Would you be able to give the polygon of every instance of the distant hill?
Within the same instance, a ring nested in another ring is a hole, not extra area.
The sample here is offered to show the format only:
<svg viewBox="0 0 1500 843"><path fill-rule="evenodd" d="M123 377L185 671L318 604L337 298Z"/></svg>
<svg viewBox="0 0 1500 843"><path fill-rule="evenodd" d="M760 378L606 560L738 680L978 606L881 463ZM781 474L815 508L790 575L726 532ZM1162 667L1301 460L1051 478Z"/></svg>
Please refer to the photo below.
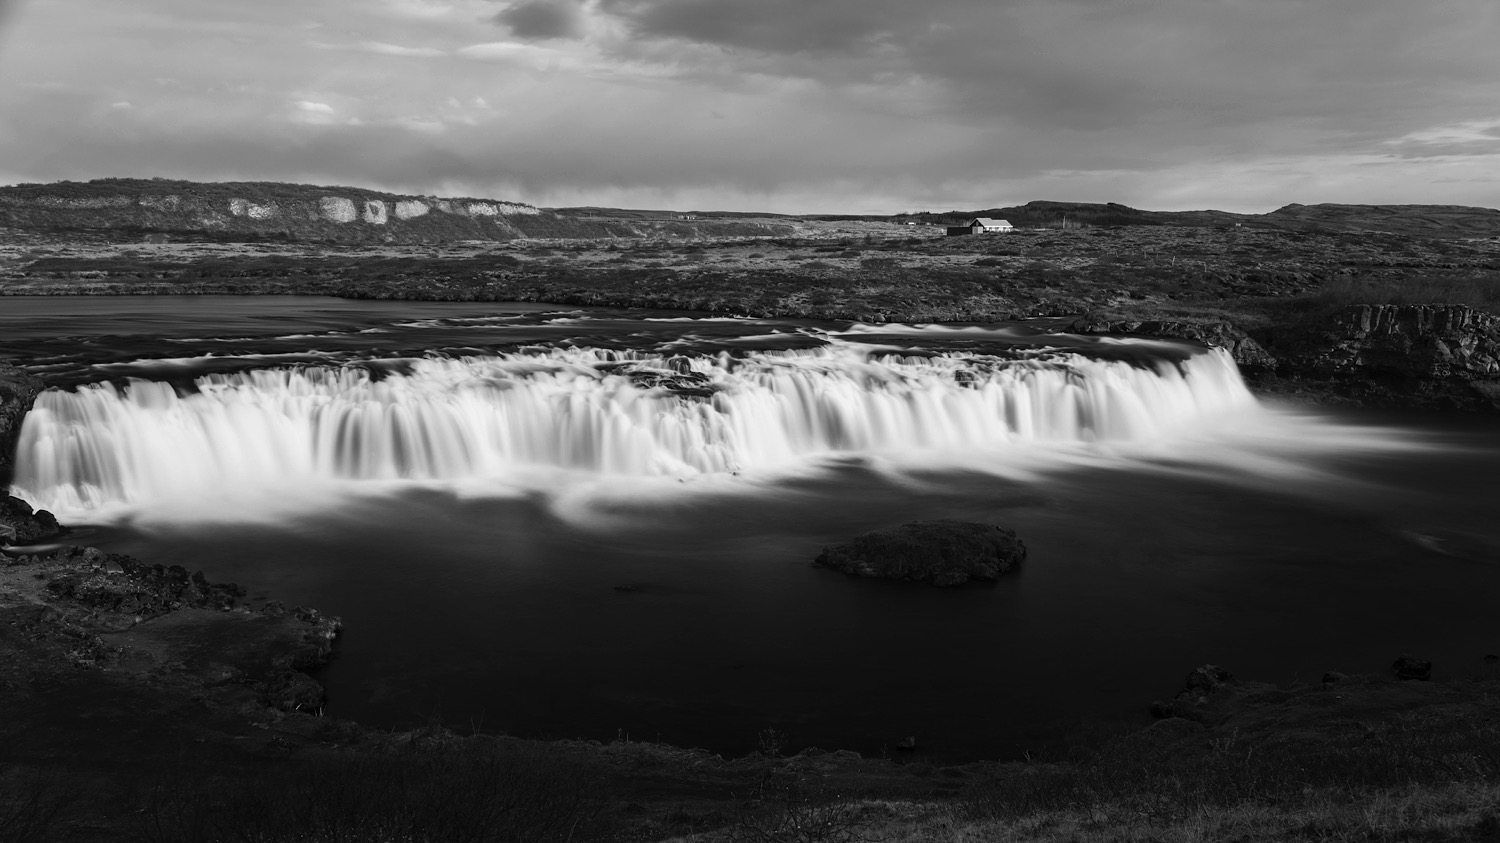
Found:
<svg viewBox="0 0 1500 843"><path fill-rule="evenodd" d="M1500 236L1500 210L1465 206L1403 205L1290 204L1267 214L1239 214L1214 210L1167 212L1141 210L1114 203L1080 203L1033 201L1024 205L968 211L928 212L897 217L952 226L976 216L1006 219L1018 227L1064 227L1072 225L1159 225L1197 227L1238 226L1295 231L1360 232L1374 231L1432 237L1479 237Z"/></svg>
<svg viewBox="0 0 1500 843"><path fill-rule="evenodd" d="M1004 219L1019 227L1031 228L1058 227L1073 225L1147 225L1192 224L1184 220L1173 220L1163 213L1140 210L1116 203L1081 203L1038 200L1020 206L1000 207L968 211L910 214L909 218L941 225L958 225L967 220L977 217Z"/></svg>
<svg viewBox="0 0 1500 843"><path fill-rule="evenodd" d="M263 182L207 182L121 178L0 187L0 227L61 233L88 232L123 239L190 239L348 243L440 243L462 241L503 241L524 238L710 238L796 235L801 221L913 221L952 226L976 216L1006 219L1018 227L1125 226L1247 227L1294 231L1387 232L1429 237L1500 237L1500 210L1462 206L1290 204L1267 214L1238 214L1214 210L1166 212L1142 210L1119 204L1034 201L1018 206L885 217L865 215L789 215L580 207L551 209L492 199L394 194L360 188Z"/></svg>
<svg viewBox="0 0 1500 843"><path fill-rule="evenodd" d="M555 212L520 203L483 199L393 194L359 188L260 182L197 182L157 179L99 179L87 182L64 182L0 187L0 226L54 232L98 232L126 238L207 239L239 241L438 243L470 240L501 241L522 238L692 237L784 236L794 232L792 226L725 219L681 220L667 212L654 219L646 212L632 218L607 218Z"/></svg>
<svg viewBox="0 0 1500 843"><path fill-rule="evenodd" d="M1500 210L1463 206L1433 205L1361 205L1329 204L1307 205L1290 204L1258 218L1267 224L1292 229L1338 231L1378 231L1442 237L1484 237L1500 235Z"/></svg>
<svg viewBox="0 0 1500 843"><path fill-rule="evenodd" d="M754 219L789 220L806 218L783 214L767 212L721 211L682 211L651 209L628 209L590 206L551 208L550 211L565 216L589 218L628 219L677 219L686 217L697 220L725 220Z"/></svg>

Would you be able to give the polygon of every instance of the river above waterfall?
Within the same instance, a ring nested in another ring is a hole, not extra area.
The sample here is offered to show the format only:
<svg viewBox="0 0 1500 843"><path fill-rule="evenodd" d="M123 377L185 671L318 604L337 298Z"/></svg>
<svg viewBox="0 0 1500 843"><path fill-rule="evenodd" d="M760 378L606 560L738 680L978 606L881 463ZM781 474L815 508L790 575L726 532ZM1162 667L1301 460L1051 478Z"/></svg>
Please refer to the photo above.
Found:
<svg viewBox="0 0 1500 843"><path fill-rule="evenodd" d="M322 673L333 714L393 728L431 721L536 736L649 739L743 753L770 727L800 744L881 752L911 734L930 758L1010 757L1092 731L1099 722L1143 722L1150 699L1170 696L1190 668L1208 661L1272 682L1317 681L1324 670L1380 671L1401 651L1434 659L1439 675L1462 678L1500 647L1487 614L1500 583L1493 504L1500 489L1500 436L1466 420L1318 414L1263 406L1247 393L1226 357L1184 343L1052 334L1050 324L915 326L703 318L693 314L477 303L356 302L321 298L0 298L0 353L50 379L17 449L17 492L80 528L74 540L244 584L255 597L314 606L347 622L337 660ZM950 589L853 579L808 566L821 548L871 529L942 516L1015 528L1031 552L1024 568L995 585Z"/></svg>

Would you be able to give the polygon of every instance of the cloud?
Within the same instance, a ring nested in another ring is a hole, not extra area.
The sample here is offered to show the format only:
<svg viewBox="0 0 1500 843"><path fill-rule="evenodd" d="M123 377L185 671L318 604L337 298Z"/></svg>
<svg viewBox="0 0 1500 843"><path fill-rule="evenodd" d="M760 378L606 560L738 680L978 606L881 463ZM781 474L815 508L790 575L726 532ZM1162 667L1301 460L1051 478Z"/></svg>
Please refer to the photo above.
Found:
<svg viewBox="0 0 1500 843"><path fill-rule="evenodd" d="M1500 143L1500 118L1492 119L1467 121L1455 124L1436 126L1409 133L1388 142L1392 146L1402 147L1421 146L1442 146L1465 143L1484 143L1495 144Z"/></svg>
<svg viewBox="0 0 1500 843"><path fill-rule="evenodd" d="M379 0L379 4L384 12L393 16L423 20L442 18L452 13L454 9L453 4L439 0Z"/></svg>
<svg viewBox="0 0 1500 843"><path fill-rule="evenodd" d="M922 4L893 0L758 0L754 3L717 0L600 0L599 9L625 22L638 38L672 38L775 53L808 52L839 52L857 50L881 40L898 38L902 33L921 29L926 21L942 18L943 11L973 4L973 0L930 0Z"/></svg>
<svg viewBox="0 0 1500 843"><path fill-rule="evenodd" d="M262 0L253 4L215 4L194 0L74 0L69 4L22 3L11 17L0 59L0 162L27 180L114 174L333 180L408 190L502 191L542 204L631 204L635 194L659 204L818 211L992 206L1041 198L1110 200L1150 207L1252 207L1386 194L1379 202L1479 199L1480 167L1494 165L1500 122L1493 93L1500 57L1488 44L1500 23L1495 0L1318 0L585 0ZM309 32L338 45L308 43Z"/></svg>
<svg viewBox="0 0 1500 843"><path fill-rule="evenodd" d="M340 123L356 125L362 122L356 117L351 116L341 118L335 108L327 103L305 100L292 102L289 120L294 123L310 126L328 126Z"/></svg>
<svg viewBox="0 0 1500 843"><path fill-rule="evenodd" d="M429 117L415 116L408 116L397 119L399 124L414 131L433 134L439 134L447 130L447 126L443 121Z"/></svg>
<svg viewBox="0 0 1500 843"><path fill-rule="evenodd" d="M411 47L375 41L366 41L359 44L359 49L369 52L384 55L406 57L433 57L445 55L445 51L436 48L426 47Z"/></svg>
<svg viewBox="0 0 1500 843"><path fill-rule="evenodd" d="M508 27L515 37L523 39L551 39L574 38L582 34L582 12L572 0L522 0L496 14L494 20Z"/></svg>
<svg viewBox="0 0 1500 843"><path fill-rule="evenodd" d="M509 64L536 69L557 68L560 63L573 63L569 54L548 47L507 41L498 41L467 45L456 50L454 54L477 61Z"/></svg>

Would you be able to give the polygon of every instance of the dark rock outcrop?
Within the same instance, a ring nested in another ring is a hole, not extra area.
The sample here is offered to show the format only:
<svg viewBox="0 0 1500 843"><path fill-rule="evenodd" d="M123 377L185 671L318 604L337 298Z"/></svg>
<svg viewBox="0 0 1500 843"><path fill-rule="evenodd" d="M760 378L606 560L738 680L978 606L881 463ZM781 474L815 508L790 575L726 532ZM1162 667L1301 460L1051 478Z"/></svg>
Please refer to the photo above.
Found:
<svg viewBox="0 0 1500 843"><path fill-rule="evenodd" d="M10 495L0 495L0 547L10 544L26 545L57 537L63 532L54 515L45 510L34 511L26 501Z"/></svg>
<svg viewBox="0 0 1500 843"><path fill-rule="evenodd" d="M1460 305L1354 305L1340 309L1312 327L1274 333L1270 343L1282 360L1281 374L1325 386L1327 390L1365 405L1483 410L1500 410L1500 316Z"/></svg>
<svg viewBox="0 0 1500 843"><path fill-rule="evenodd" d="M235 584L210 584L201 572L190 573L179 565L167 567L145 563L125 555L107 553L96 548L71 547L60 550L49 559L66 567L65 571L50 579L45 588L55 597L77 604L95 612L116 613L144 619L184 608L233 609L245 592Z"/></svg>
<svg viewBox="0 0 1500 843"><path fill-rule="evenodd" d="M1306 335L1294 349L1308 358L1305 366L1323 375L1372 374L1436 378L1494 378L1500 375L1500 317L1460 305L1354 305L1333 313L1324 323Z"/></svg>
<svg viewBox="0 0 1500 843"><path fill-rule="evenodd" d="M1429 681L1431 678L1432 662L1405 654L1401 654L1392 664L1393 673L1397 679L1406 680Z"/></svg>
<svg viewBox="0 0 1500 843"><path fill-rule="evenodd" d="M707 374L693 371L686 358L679 356L669 359L667 369L657 369L633 363L600 366L600 371L610 372L628 378L635 387L646 390L659 389L681 398L709 398L720 389Z"/></svg>
<svg viewBox="0 0 1500 843"><path fill-rule="evenodd" d="M1278 364L1278 360L1255 340L1230 322L1225 321L1094 319L1085 317L1066 327L1069 332L1088 334L1137 334L1146 336L1192 340L1228 351L1242 370L1250 374L1274 370Z"/></svg>
<svg viewBox="0 0 1500 843"><path fill-rule="evenodd" d="M854 576L925 582L938 586L957 586L972 580L995 581L1001 574L1015 569L1026 558L1026 548L1013 532L993 525L953 520L916 521L898 527L869 532L846 544L824 549L813 564L835 569Z"/></svg>
<svg viewBox="0 0 1500 843"><path fill-rule="evenodd" d="M28 678L18 685L0 680L0 704L35 705L25 689L76 676L79 670L94 671L107 696L146 693L158 695L166 706L192 699L211 710L259 718L296 712L317 713L324 703L324 688L305 672L329 661L341 621L302 606L291 610L271 603L257 613L243 604L243 590L234 584L209 582L201 572L150 564L90 547L67 547L52 553L9 557L0 562L0 660L17 667L17 674Z"/></svg>
<svg viewBox="0 0 1500 843"><path fill-rule="evenodd" d="M1195 669L1186 676L1183 687L1172 700L1153 702L1149 710L1155 718L1179 718L1211 724L1247 701L1274 701L1286 694L1269 684L1236 680L1229 671L1208 663Z"/></svg>
<svg viewBox="0 0 1500 843"><path fill-rule="evenodd" d="M284 670L270 677L265 683L265 698L268 705L283 712L304 711L310 713L315 713L324 707L327 701L326 692L323 686L306 674L292 670Z"/></svg>
<svg viewBox="0 0 1500 843"><path fill-rule="evenodd" d="M0 490L7 488L11 480L13 468L12 460L23 417L29 411L36 396L44 387L43 382L35 376L11 364L0 361Z"/></svg>
<svg viewBox="0 0 1500 843"><path fill-rule="evenodd" d="M1152 715L1158 718L1178 717L1193 720L1204 720L1207 712L1217 695L1234 681L1232 674L1218 666L1209 664L1198 667L1188 674L1183 687L1171 701L1155 701L1151 707Z"/></svg>

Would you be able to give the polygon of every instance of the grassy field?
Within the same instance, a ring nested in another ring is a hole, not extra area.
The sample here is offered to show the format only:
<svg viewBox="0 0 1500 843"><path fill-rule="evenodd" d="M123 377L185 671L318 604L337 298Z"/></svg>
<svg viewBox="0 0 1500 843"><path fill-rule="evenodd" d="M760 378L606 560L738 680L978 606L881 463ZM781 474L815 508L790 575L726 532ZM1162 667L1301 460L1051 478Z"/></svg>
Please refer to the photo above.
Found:
<svg viewBox="0 0 1500 843"><path fill-rule="evenodd" d="M1389 300L1493 305L1500 289L1500 240L1443 241L1387 235L1324 234L1252 230L1142 227L1023 231L1005 235L934 237L930 228L866 223L864 236L849 236L845 225L837 236L769 239L536 241L444 247L321 247L232 244L135 244L16 241L0 249L0 293L151 292L319 293L367 297L449 300L517 300L677 308L746 315L901 321L951 321L1077 315L1105 309L1140 316L1213 314L1254 321L1297 310L1280 304L1293 299L1306 308Z"/></svg>
<svg viewBox="0 0 1500 843"><path fill-rule="evenodd" d="M357 841L580 841L961 843L999 841L1464 841L1500 839L1500 680L1479 678L1442 684L1355 676L1333 683L1285 688L1233 681L1218 688L1201 719L1168 718L1138 731L1016 762L934 767L915 757L885 760L814 750L783 758L771 732L759 754L733 759L642 741L536 743L501 737L461 737L437 728L394 735L368 734L331 724L309 740L271 743L253 752L215 739L156 747L139 755L140 771L129 777L10 763L0 745L0 839L13 840L251 841L258 843Z"/></svg>

